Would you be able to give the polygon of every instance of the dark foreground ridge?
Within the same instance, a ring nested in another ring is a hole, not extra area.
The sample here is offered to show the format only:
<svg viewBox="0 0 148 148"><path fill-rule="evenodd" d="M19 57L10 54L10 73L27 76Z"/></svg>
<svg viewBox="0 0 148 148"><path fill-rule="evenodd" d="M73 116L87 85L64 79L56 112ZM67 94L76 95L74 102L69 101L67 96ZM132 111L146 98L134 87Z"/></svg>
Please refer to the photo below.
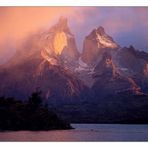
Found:
<svg viewBox="0 0 148 148"><path fill-rule="evenodd" d="M72 129L71 125L68 123L67 123L58 117L54 112L50 111L49 112L48 106L47 104L43 104L41 96L40 97L41 92L35 92L29 97L28 101L22 102L24 101L17 100L13 98L10 98L0 97L0 130L2 131L6 131L13 130L11 131L24 130L38 131L41 130L57 130Z"/></svg>

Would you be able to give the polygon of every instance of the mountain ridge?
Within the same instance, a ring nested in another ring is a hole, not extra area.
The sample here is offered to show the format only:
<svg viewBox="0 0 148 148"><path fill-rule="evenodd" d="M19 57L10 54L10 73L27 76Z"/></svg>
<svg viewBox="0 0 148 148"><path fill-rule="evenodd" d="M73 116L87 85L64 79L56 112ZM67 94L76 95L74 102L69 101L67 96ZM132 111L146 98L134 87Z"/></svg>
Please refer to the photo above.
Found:
<svg viewBox="0 0 148 148"><path fill-rule="evenodd" d="M110 118L106 111L107 110L112 111L112 121L116 121L114 110L120 106L124 110L117 115L126 119L124 112L129 112L132 107L132 114L136 109L136 103L139 102L139 98L146 99L148 92L148 53L137 51L133 46L127 47L122 47L115 42L113 38L108 35L103 27L99 27L93 30L86 36L84 40L82 53L80 54L77 48L75 37L68 26L68 20L62 16L58 22L46 31L32 36L23 44L21 48L8 63L3 65L0 70L0 80L2 85L0 85L0 95L12 96L13 97L26 99L37 87L43 92L43 98L49 103L51 108L56 108L57 111L68 120L75 121L81 120L90 122L95 120L101 122L109 120ZM144 105L142 102L140 107L138 107L138 110L142 109L146 110ZM137 111L136 119L139 118ZM145 114L143 118L148 118ZM128 102L124 102L124 97L125 99ZM145 99L146 105L148 103Z"/></svg>

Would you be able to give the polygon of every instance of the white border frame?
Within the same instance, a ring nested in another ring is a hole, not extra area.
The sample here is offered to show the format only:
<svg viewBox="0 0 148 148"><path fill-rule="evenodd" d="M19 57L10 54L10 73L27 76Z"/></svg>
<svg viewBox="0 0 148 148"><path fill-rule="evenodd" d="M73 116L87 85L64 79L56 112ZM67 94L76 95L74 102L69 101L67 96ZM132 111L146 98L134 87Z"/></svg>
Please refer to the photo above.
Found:
<svg viewBox="0 0 148 148"><path fill-rule="evenodd" d="M0 5L3 6L148 6L148 1L146 0L0 0Z"/></svg>

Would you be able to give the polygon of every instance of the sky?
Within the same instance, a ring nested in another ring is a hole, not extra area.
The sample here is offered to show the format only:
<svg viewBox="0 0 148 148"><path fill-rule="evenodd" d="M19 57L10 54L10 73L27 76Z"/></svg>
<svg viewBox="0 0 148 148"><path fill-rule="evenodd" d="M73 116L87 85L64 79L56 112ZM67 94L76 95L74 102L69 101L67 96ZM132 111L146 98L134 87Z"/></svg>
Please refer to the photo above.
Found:
<svg viewBox="0 0 148 148"><path fill-rule="evenodd" d="M136 49L148 51L148 7L0 7L0 63L4 62L14 54L17 47L25 38L31 34L36 32L44 28L50 28L54 24L55 24L60 16L64 16L68 18L69 25L72 33L75 35L77 44L80 52L82 48L84 37L89 34L94 28L101 26L105 28L106 33L113 37L118 44L122 46L126 46L133 45Z"/></svg>

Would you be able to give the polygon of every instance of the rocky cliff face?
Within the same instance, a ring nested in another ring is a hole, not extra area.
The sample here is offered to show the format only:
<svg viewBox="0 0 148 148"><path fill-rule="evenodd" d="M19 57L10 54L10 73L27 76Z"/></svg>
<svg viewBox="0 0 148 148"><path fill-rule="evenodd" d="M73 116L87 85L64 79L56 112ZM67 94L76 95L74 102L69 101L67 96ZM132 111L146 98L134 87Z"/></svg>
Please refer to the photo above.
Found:
<svg viewBox="0 0 148 148"><path fill-rule="evenodd" d="M127 92L138 95L142 95L143 94L140 87L136 82L132 76L125 73L122 68L118 67L118 65L117 64L109 53L104 53L102 59L95 68L95 74L94 72L93 77L95 80L95 84L94 82L93 88L98 96L102 97L110 95L115 95L122 92Z"/></svg>
<svg viewBox="0 0 148 148"><path fill-rule="evenodd" d="M130 91L136 94L141 94L147 92L148 80L148 59L147 53L143 52L137 51L131 45L129 48L125 47L123 48L114 41L113 38L107 35L103 27L99 27L95 29L84 39L84 43L83 50L82 54L80 55L77 49L74 36L69 29L67 19L62 16L57 23L47 30L33 35L29 37L23 45L21 50L19 50L13 58L6 64L2 66L1 75L2 80L3 84L1 87L1 93L4 93L6 87L8 91L8 86L10 82L10 89L12 81L14 83L13 89L16 85L20 90L21 86L17 83L22 83L25 87L27 91L28 88L32 91L38 86L44 86L42 90L46 92L45 94L49 94L48 88L54 87L54 92L65 92L65 88L69 89L67 94L75 94L79 95L82 89L85 88L84 84L93 91L97 92L95 96L102 95L106 95L115 94L118 92ZM56 91L56 87L59 88L59 85L53 85L60 81L64 83L58 91ZM58 81L54 80L54 76L50 78L51 73L57 74L57 80L59 76L60 78ZM27 81L31 79L36 82L31 82L35 85L30 84L31 81L23 84L24 79ZM18 72L20 76L16 77ZM44 78L47 81L43 83ZM52 84L49 87L49 83L54 83ZM4 76L8 74L8 78ZM65 81L60 79L66 79ZM27 89L27 85L31 85L28 87ZM46 83L48 83L47 87ZM15 92L12 88L13 92Z"/></svg>
<svg viewBox="0 0 148 148"><path fill-rule="evenodd" d="M125 91L139 95L143 94L143 92L147 93L146 87L148 83L147 74L147 58L148 54L144 52L142 52L135 50L133 46L127 47L123 47L123 48L114 41L113 38L106 34L106 33L103 27L98 27L100 28L95 29L85 38L84 43L83 50L82 54L80 58L81 62L79 62L79 67L75 70L78 71L78 75L85 83L87 85L93 89L96 93L97 96L117 94L119 92L127 92Z"/></svg>
<svg viewBox="0 0 148 148"><path fill-rule="evenodd" d="M85 38L83 45L82 60L89 65L95 65L96 63L99 59L102 53L107 49L114 49L114 50L119 48L119 45L111 38L113 37L111 37L105 33L105 31L103 27L97 27L99 28L95 29L87 36Z"/></svg>
<svg viewBox="0 0 148 148"><path fill-rule="evenodd" d="M96 122L122 121L122 117L128 122L132 115L128 118L125 116L130 112L130 108L134 113L138 109L137 114L134 120L141 118L139 115L139 111L144 108L143 112L148 110L144 105L148 103L147 99L148 95L148 53L136 50L133 46L127 47L121 47L108 35L106 33L103 27L96 28L84 39L83 50L82 54L80 55L77 49L74 36L71 32L68 26L67 19L62 17L61 17L57 24L45 31L34 34L27 38L27 39L17 52L14 57L0 68L0 79L1 83L0 88L0 96L4 95L19 98L26 98L34 91L38 88L43 92L44 98L48 100L52 107L52 101L59 113L69 120L75 122L82 121L91 122L98 121ZM112 112L110 117L106 111ZM136 107L137 103L142 105L140 107ZM144 118L148 118L144 113ZM116 114L116 110L118 110L118 114ZM120 113L120 106L122 110ZM140 98L142 98L142 103L140 99Z"/></svg>
<svg viewBox="0 0 148 148"><path fill-rule="evenodd" d="M87 87L83 83L83 82L76 77L74 75L67 67L72 61L75 66L75 61L79 58L79 54L75 42L74 35L71 33L67 23L67 19L62 17L61 17L57 23L47 31L33 35L27 39L21 48L7 64L3 65L0 71L0 79L2 84L0 87L0 95L4 95L13 96L19 98L26 98L31 92L35 91L35 89L39 87L43 93L43 96L46 98L61 98L61 100L67 98L80 98L81 94Z"/></svg>
<svg viewBox="0 0 148 148"><path fill-rule="evenodd" d="M61 17L56 25L55 25L48 30L50 31L45 32L42 37L43 42L45 42L45 46L42 47L41 52L42 57L51 64L54 65L58 65L58 63L61 59L62 61L62 62L66 64L68 63L75 62L79 57L79 53L76 45L74 36L71 32L68 26L67 19L62 17Z"/></svg>

